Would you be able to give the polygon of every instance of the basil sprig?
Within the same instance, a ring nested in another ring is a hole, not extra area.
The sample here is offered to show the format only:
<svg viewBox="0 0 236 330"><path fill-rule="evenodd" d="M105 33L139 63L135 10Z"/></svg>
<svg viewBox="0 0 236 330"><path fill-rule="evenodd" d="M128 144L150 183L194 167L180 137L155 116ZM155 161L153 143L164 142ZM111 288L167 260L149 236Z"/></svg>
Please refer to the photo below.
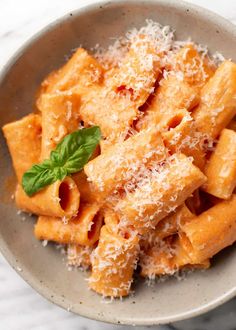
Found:
<svg viewBox="0 0 236 330"><path fill-rule="evenodd" d="M48 159L39 164L33 165L29 170L25 172L22 178L22 186L27 195L31 196L46 186L51 184L58 180L62 180L67 176L83 169L84 165L88 162L101 138L100 128L97 126L81 129L66 136L62 140L57 146L55 150L51 152L50 159Z"/></svg>

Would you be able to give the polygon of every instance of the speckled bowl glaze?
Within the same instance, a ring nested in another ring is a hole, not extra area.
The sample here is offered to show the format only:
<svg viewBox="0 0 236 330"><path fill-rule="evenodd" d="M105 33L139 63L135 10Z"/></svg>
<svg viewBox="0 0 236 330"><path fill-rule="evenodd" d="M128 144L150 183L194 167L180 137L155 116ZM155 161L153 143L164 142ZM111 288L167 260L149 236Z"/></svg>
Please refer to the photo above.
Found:
<svg viewBox="0 0 236 330"><path fill-rule="evenodd" d="M214 258L211 269L204 272L199 271L188 275L186 280L182 281L173 278L150 287L141 281L136 284L135 295L124 299L123 301L117 300L105 305L100 296L88 290L85 274L79 271L68 271L62 260L62 256L53 245L48 245L46 249L33 236L34 219L26 215L26 220L22 222L10 197L12 192L8 183L12 181L13 171L8 151L3 137L1 134L0 191L1 200L0 209L1 216L0 227L0 246L2 253L16 271L34 288L43 296L64 308L89 318L114 323L144 325L162 324L191 317L206 312L236 295L236 246L230 247ZM111 42L111 38L123 35L129 28L142 26L146 18L150 18L163 24L172 26L177 32L177 38L184 39L189 37L202 44L207 44L211 51L220 51L228 58L236 59L236 30L235 26L218 16L204 9L179 1L156 0L154 1L119 1L99 3L68 14L47 27L31 39L10 61L1 72L0 81L0 120L1 126L7 122L19 118L28 113L34 108L35 93L41 81L49 72L62 64L65 60L65 55L70 53L71 49L75 48L82 44L86 48L90 48L98 43L106 47Z"/></svg>

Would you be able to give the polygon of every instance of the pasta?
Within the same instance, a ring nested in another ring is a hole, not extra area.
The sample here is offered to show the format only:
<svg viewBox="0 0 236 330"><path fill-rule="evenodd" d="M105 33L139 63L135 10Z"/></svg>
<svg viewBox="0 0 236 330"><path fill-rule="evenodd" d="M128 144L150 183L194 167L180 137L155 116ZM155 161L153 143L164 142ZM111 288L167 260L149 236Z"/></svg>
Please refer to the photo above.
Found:
<svg viewBox="0 0 236 330"><path fill-rule="evenodd" d="M178 207L175 212L171 213L171 214L160 221L152 232L149 232L148 235L143 237L143 246L146 248L155 245L159 244L162 240L170 236L177 234L179 230L180 224L182 224L193 218L194 216L185 204L183 204Z"/></svg>
<svg viewBox="0 0 236 330"><path fill-rule="evenodd" d="M174 59L173 63L171 63L171 69L175 71L182 76L183 80L191 86L199 90L199 89L203 88L206 83L213 75L215 71L215 65L210 61L208 57L203 54L200 54L197 49L196 45L192 44L188 44L181 49L176 55Z"/></svg>
<svg viewBox="0 0 236 330"><path fill-rule="evenodd" d="M90 94L85 95L83 104L80 110L83 121L87 124L92 124L99 125L104 136L115 142L119 138L124 139L130 126L137 117L139 112L139 107L144 104L150 93L153 90L155 82L160 72L160 63L158 49L155 49L155 42L150 38L141 36L134 40L125 58L121 64L119 70L116 69L111 79L108 79L106 85L92 90Z"/></svg>
<svg viewBox="0 0 236 330"><path fill-rule="evenodd" d="M73 266L80 267L84 269L87 269L91 267L91 255L93 250L93 246L84 246L72 244L73 245L69 244L68 247L67 251L68 259L68 264L69 266Z"/></svg>
<svg viewBox="0 0 236 330"><path fill-rule="evenodd" d="M191 111L196 106L197 106L200 100L200 95L199 90L208 80L214 74L214 69L207 59L201 56L193 45L189 44L181 49L175 56L171 65L169 74L166 78L162 79L150 104L143 118L139 122L137 126L139 129L147 127L154 123L159 124L163 119L166 120L166 116L174 114L177 109L184 109Z"/></svg>
<svg viewBox="0 0 236 330"><path fill-rule="evenodd" d="M210 267L210 260L208 259L202 260L196 259L192 253L192 251L186 243L185 241L185 237L184 236L180 234L175 243L175 250L173 260L173 264L175 265L176 269L181 269L182 267L186 267L197 268L206 269Z"/></svg>
<svg viewBox="0 0 236 330"><path fill-rule="evenodd" d="M236 101L235 97L236 91L236 64L229 61L226 61L217 69L214 75L203 88L201 92L201 101L198 107L194 110L193 115L198 131L205 133L209 135L213 138L217 138L222 129L226 127L230 123L231 119L235 116L236 112Z"/></svg>
<svg viewBox="0 0 236 330"><path fill-rule="evenodd" d="M53 184L40 191L36 194L30 198L24 191L21 185L17 185L15 196L16 205L22 210L30 213L43 215L47 216L64 217L71 217L77 214L79 208L80 202L80 194L78 189L73 180L69 176L62 181L57 181Z"/></svg>
<svg viewBox="0 0 236 330"><path fill-rule="evenodd" d="M145 159L145 164L149 163L154 159L161 162L165 157L165 148L159 132L153 130L147 132L143 131L127 140L122 144L116 144L110 147L98 157L86 164L84 170L89 179L98 192L101 192L102 198L108 195L113 191L121 186L126 182L140 170L143 164L143 160Z"/></svg>
<svg viewBox="0 0 236 330"><path fill-rule="evenodd" d="M228 124L227 128L232 130L235 131L236 131L236 122L235 117L234 120L233 118L229 124Z"/></svg>
<svg viewBox="0 0 236 330"><path fill-rule="evenodd" d="M217 197L222 199L226 199L230 198L236 185L236 134L233 130L224 129L221 134L216 148L207 164L205 169L205 173L208 179L206 184L202 187L205 191Z"/></svg>
<svg viewBox="0 0 236 330"><path fill-rule="evenodd" d="M184 201L193 191L199 187L207 180L199 169L193 165L187 157L181 154L177 154L169 158L160 172L157 170L150 171L144 179L144 183L139 184L140 188L138 188L133 192L127 194L125 198L118 202L117 209L122 215L124 222L129 224L130 222L141 233L155 227L161 219L162 219L184 202Z"/></svg>
<svg viewBox="0 0 236 330"><path fill-rule="evenodd" d="M98 247L96 248L92 257L92 273L89 279L89 286L97 292L105 296L118 297L128 295L132 281L132 276L136 263L138 252L138 236L130 237L122 237L121 235L110 232L106 226L103 226L101 232Z"/></svg>
<svg viewBox="0 0 236 330"><path fill-rule="evenodd" d="M9 124L6 124L3 128L3 132L5 137L7 141L8 147L10 151L13 163L14 168L18 181L21 181L23 173L28 170L31 165L38 162L41 145L41 133L42 129L41 122L41 116L35 114L31 114L19 120ZM21 147L24 146L24 148Z"/></svg>
<svg viewBox="0 0 236 330"><path fill-rule="evenodd" d="M222 201L217 204L208 210L204 212L195 218L190 222L183 225L182 230L186 235L193 249L193 252L200 261L210 258L224 248L232 244L236 239L236 195L232 195L231 199L226 201Z"/></svg>
<svg viewBox="0 0 236 330"><path fill-rule="evenodd" d="M131 294L135 274L153 279L157 276L171 275L189 269L206 269L210 267L211 258L220 251L236 241L236 64L228 59L217 64L203 47L192 42L175 40L173 30L147 19L147 25L130 31L105 50L96 46L93 54L80 47L62 67L50 73L41 84L36 100L37 111L2 127L17 178L15 197L16 206L23 211L37 215L38 219L34 227L34 234L37 239L63 245L69 267L78 267L89 272L88 287L104 297L120 298Z"/></svg>
<svg viewBox="0 0 236 330"><path fill-rule="evenodd" d="M37 223L35 227L35 235L38 239L43 240L55 241L55 242L63 244L75 244L88 246L92 246L98 240L103 218L101 214L99 214L99 207L95 204L93 205L83 205L80 209L79 214L75 217L70 219L70 220L52 217L40 216Z"/></svg>
<svg viewBox="0 0 236 330"><path fill-rule="evenodd" d="M96 201L96 195L94 190L90 183L87 179L87 177L84 171L79 171L81 172L76 173L73 175L73 179L78 188L78 189L80 193L80 198L82 202L89 203L94 203L92 202Z"/></svg>
<svg viewBox="0 0 236 330"><path fill-rule="evenodd" d="M63 137L72 132L78 129L79 124L80 120L79 112L80 100L79 95L74 93L72 94L65 92L57 94L46 94L42 95L41 100L42 125L43 128L42 135L41 159L45 159L49 157L51 151L55 149L56 145L61 141Z"/></svg>
<svg viewBox="0 0 236 330"><path fill-rule="evenodd" d="M95 84L99 84L103 79L103 68L86 50L82 48L78 48L69 61L60 69L52 73L46 78L42 84L42 94L47 93L51 94L59 91L61 92L70 90L74 88L77 90L81 90L87 89ZM38 101L41 101L40 97Z"/></svg>
<svg viewBox="0 0 236 330"><path fill-rule="evenodd" d="M79 208L80 198L80 194L74 182L71 178L67 177L62 182L58 181L42 190L32 197L28 197L25 193L20 184L17 185L15 196L16 203L19 208L30 213L61 217L65 216L69 217L75 215ZM21 182L23 173L31 167L34 163L38 163L40 157L41 147L41 135L42 129L40 116L36 114L32 114L18 121L6 125L2 128L8 144L18 181Z"/></svg>
<svg viewBox="0 0 236 330"><path fill-rule="evenodd" d="M161 124L162 120L166 120L166 116L175 114L178 109L185 109L190 111L194 106L198 105L200 98L199 93L197 93L195 89L191 87L185 82L180 80L175 76L170 76L166 79L162 79L159 87L158 87L154 96L150 101L150 105L144 115L138 123L136 127L140 130L149 127L154 124Z"/></svg>

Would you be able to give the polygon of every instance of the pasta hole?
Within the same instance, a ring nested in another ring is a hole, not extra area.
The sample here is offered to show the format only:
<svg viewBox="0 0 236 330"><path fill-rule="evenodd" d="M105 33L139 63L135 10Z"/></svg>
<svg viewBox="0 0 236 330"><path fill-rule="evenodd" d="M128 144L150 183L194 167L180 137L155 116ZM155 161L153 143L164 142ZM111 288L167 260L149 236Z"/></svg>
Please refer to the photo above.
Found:
<svg viewBox="0 0 236 330"><path fill-rule="evenodd" d="M120 95L125 97L129 97L131 100L132 96L133 98L134 92L133 88L129 88L125 85L120 85L122 86L119 86L116 88L116 92Z"/></svg>
<svg viewBox="0 0 236 330"><path fill-rule="evenodd" d="M42 127L38 127L37 131L37 135L40 137L42 134Z"/></svg>
<svg viewBox="0 0 236 330"><path fill-rule="evenodd" d="M132 236L135 230L134 226L128 226L126 229L121 232L121 236L125 239L129 240Z"/></svg>
<svg viewBox="0 0 236 330"><path fill-rule="evenodd" d="M94 235L96 235L97 231L101 225L101 216L98 211L94 217L89 231L88 232L88 239L91 240L93 239Z"/></svg>
<svg viewBox="0 0 236 330"><path fill-rule="evenodd" d="M124 236L125 239L129 239L130 237L130 233L126 232L125 231Z"/></svg>
<svg viewBox="0 0 236 330"><path fill-rule="evenodd" d="M183 117L180 113L179 115L177 115L170 119L171 120L167 123L168 131L175 128L180 125L183 119Z"/></svg>
<svg viewBox="0 0 236 330"><path fill-rule="evenodd" d="M68 210L70 206L71 194L69 184L67 182L63 182L60 184L59 191L60 205L63 210L66 211Z"/></svg>

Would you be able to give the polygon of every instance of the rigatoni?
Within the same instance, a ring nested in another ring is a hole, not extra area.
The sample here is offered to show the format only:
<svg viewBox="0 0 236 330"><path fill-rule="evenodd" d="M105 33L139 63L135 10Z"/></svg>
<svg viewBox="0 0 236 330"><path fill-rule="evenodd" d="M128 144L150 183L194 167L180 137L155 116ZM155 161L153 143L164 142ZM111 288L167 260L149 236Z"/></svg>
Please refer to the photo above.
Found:
<svg viewBox="0 0 236 330"><path fill-rule="evenodd" d="M155 227L158 222L182 204L189 195L206 181L206 177L204 175L198 168L194 166L189 158L181 154L177 154L167 159L166 163L159 168L155 168L147 174L147 175L138 185L136 190L128 194L118 202L116 209L122 216L123 221L128 224L132 224L140 233L146 232Z"/></svg>
<svg viewBox="0 0 236 330"><path fill-rule="evenodd" d="M92 186L91 182L89 182L86 175L84 171L80 171L72 175L72 177L74 181L77 186L80 193L80 197L82 202L87 203L93 203L96 199L96 193L93 187Z"/></svg>
<svg viewBox="0 0 236 330"><path fill-rule="evenodd" d="M208 59L202 55L201 56L192 43L180 49L174 57L169 68L168 77L164 76L151 99L149 107L137 124L138 130L143 129L153 124L158 124L170 114L174 115L175 111L179 109L184 109L191 111L200 101L200 90L213 74L215 69Z"/></svg>
<svg viewBox="0 0 236 330"><path fill-rule="evenodd" d="M42 89L44 93L53 93L61 91L67 91L74 88L79 92L86 90L92 85L92 86L96 83L100 83L103 78L103 70L101 66L86 50L82 48L78 48L69 60L63 67L58 70L53 72L50 76L46 78L42 85Z"/></svg>
<svg viewBox="0 0 236 330"><path fill-rule="evenodd" d="M226 127L230 123L231 119L235 116L236 112L236 64L229 61L224 61L216 71L214 75L207 83L203 88L201 92L201 101L198 107L194 110L193 115L196 124L197 130L208 135L213 138L217 138L222 129Z"/></svg>
<svg viewBox="0 0 236 330"><path fill-rule="evenodd" d="M169 75L166 79L162 79L159 86L151 99L147 111L145 111L143 116L138 122L136 126L139 130L144 129L153 125L161 124L162 120L166 120L166 116L175 115L176 111L180 109L185 109L190 111L194 106L198 105L200 99L200 95L195 89L191 87L185 82L179 79L174 75Z"/></svg>
<svg viewBox="0 0 236 330"><path fill-rule="evenodd" d="M118 69L115 69L113 74L103 87L98 87L92 90L90 94L86 95L82 98L83 103L80 111L82 118L86 125L94 124L100 126L103 136L112 141L124 140L130 127L139 114L139 107L144 104L150 93L154 90L154 86L160 72L160 55L155 47L155 42L151 37L139 36L131 44L130 49Z"/></svg>
<svg viewBox="0 0 236 330"><path fill-rule="evenodd" d="M129 294L132 282L133 272L136 265L138 254L139 245L138 244L139 240L137 236L127 237L115 233L110 231L106 226L102 226L98 247L95 250L92 257L92 273L89 279L89 287L104 296L119 297L125 296Z"/></svg>
<svg viewBox="0 0 236 330"><path fill-rule="evenodd" d="M231 199L224 201L220 202L216 205L201 214L182 226L182 230L185 234L189 241L193 250L193 253L199 261L202 261L209 258L213 256L221 250L230 245L236 240L236 195L232 195Z"/></svg>
<svg viewBox="0 0 236 330"><path fill-rule="evenodd" d="M176 270L178 270L184 267L206 269L210 267L210 260L208 259L202 260L195 256L193 252L191 247L187 244L186 243L186 237L182 234L180 234L176 240L174 246L174 252L173 259L172 261L175 266Z"/></svg>
<svg viewBox="0 0 236 330"><path fill-rule="evenodd" d="M42 130L41 121L41 116L37 114L31 114L17 121L7 124L3 128L3 132L6 139L11 156L16 175L19 182L21 182L22 177L25 171L29 169L32 165L38 162L41 148L41 134Z"/></svg>
<svg viewBox="0 0 236 330"><path fill-rule="evenodd" d="M49 217L41 216L39 217L35 227L35 236L39 239L52 241L63 244L76 244L81 245L92 246L99 238L100 229L102 225L103 219L102 215L99 212L99 207L95 204L90 205L83 205L80 209L79 214L75 217L70 219L62 218Z"/></svg>
<svg viewBox="0 0 236 330"><path fill-rule="evenodd" d="M68 177L61 181L57 181L54 183L43 189L30 198L24 191L21 185L21 180L24 173L27 170L34 164L39 162L41 150L41 116L35 114L31 114L18 121L5 125L3 130L7 140L14 166L16 169L17 178L19 183L17 187L15 195L16 205L23 210L35 214L39 214L49 216L63 217L64 216L70 217L76 214L79 208L80 200L80 194L77 187L72 179ZM19 140L20 146L15 142Z"/></svg>
<svg viewBox="0 0 236 330"><path fill-rule="evenodd" d="M155 278L155 276L168 274L169 275L174 274L177 270L173 261L174 251L173 247L170 242L166 241L160 241L159 243L142 252L140 258L141 276L150 278L151 279Z"/></svg>
<svg viewBox="0 0 236 330"><path fill-rule="evenodd" d="M128 52L118 69L114 70L114 73L108 81L108 85L115 91L122 94L129 93L130 95L130 99L133 100L137 108L143 104L154 89L155 82L160 74L160 60L163 55L160 50L156 41L149 36L141 34L135 37L131 44Z"/></svg>
<svg viewBox="0 0 236 330"><path fill-rule="evenodd" d="M207 192L217 197L222 199L226 199L230 198L236 185L236 132L228 129L224 129L221 134L218 143L207 164L204 172L207 177L207 181L202 188Z"/></svg>
<svg viewBox="0 0 236 330"><path fill-rule="evenodd" d="M179 50L179 51L176 55L172 64L172 70L178 74L176 75L182 76L182 79L192 87L199 91L213 75L216 68L212 61L207 57L204 53L200 54L197 49L196 45L192 44L188 44Z"/></svg>
<svg viewBox="0 0 236 330"><path fill-rule="evenodd" d="M78 130L79 126L80 119L79 112L80 102L80 98L78 94L74 93L63 92L63 93L46 94L42 95L40 108L42 115L42 138L41 159L43 160L49 158L51 151L55 149L56 145L68 134L72 133L74 131Z"/></svg>
<svg viewBox="0 0 236 330"><path fill-rule="evenodd" d="M75 183L72 178L67 177L62 181L57 181L41 190L31 197L27 196L21 185L17 185L15 196L16 205L17 205L19 209L26 211L30 213L48 216L61 217L65 217L69 218L76 215L78 211L80 203L80 194L78 189Z"/></svg>
<svg viewBox="0 0 236 330"><path fill-rule="evenodd" d="M69 244L67 250L67 257L68 265L70 266L79 267L83 267L81 268L86 269L90 268L91 264L91 255L94 248L93 246L85 246L74 244Z"/></svg>
<svg viewBox="0 0 236 330"><path fill-rule="evenodd" d="M178 233L179 227L185 223L191 220L194 216L185 204L184 204L175 209L177 210L159 222L156 227L153 233L153 238L152 243L153 245L153 242L159 241L167 237L175 234Z"/></svg>
<svg viewBox="0 0 236 330"><path fill-rule="evenodd" d="M99 194L104 198L112 192L120 187L137 175L137 174L143 166L149 164L153 161L161 162L166 158L167 152L166 148L164 146L160 133L158 133L156 129L148 129L147 131L143 131L131 137L121 144L118 143L110 147L99 156L85 165L84 170L89 180L97 190L99 198Z"/></svg>

